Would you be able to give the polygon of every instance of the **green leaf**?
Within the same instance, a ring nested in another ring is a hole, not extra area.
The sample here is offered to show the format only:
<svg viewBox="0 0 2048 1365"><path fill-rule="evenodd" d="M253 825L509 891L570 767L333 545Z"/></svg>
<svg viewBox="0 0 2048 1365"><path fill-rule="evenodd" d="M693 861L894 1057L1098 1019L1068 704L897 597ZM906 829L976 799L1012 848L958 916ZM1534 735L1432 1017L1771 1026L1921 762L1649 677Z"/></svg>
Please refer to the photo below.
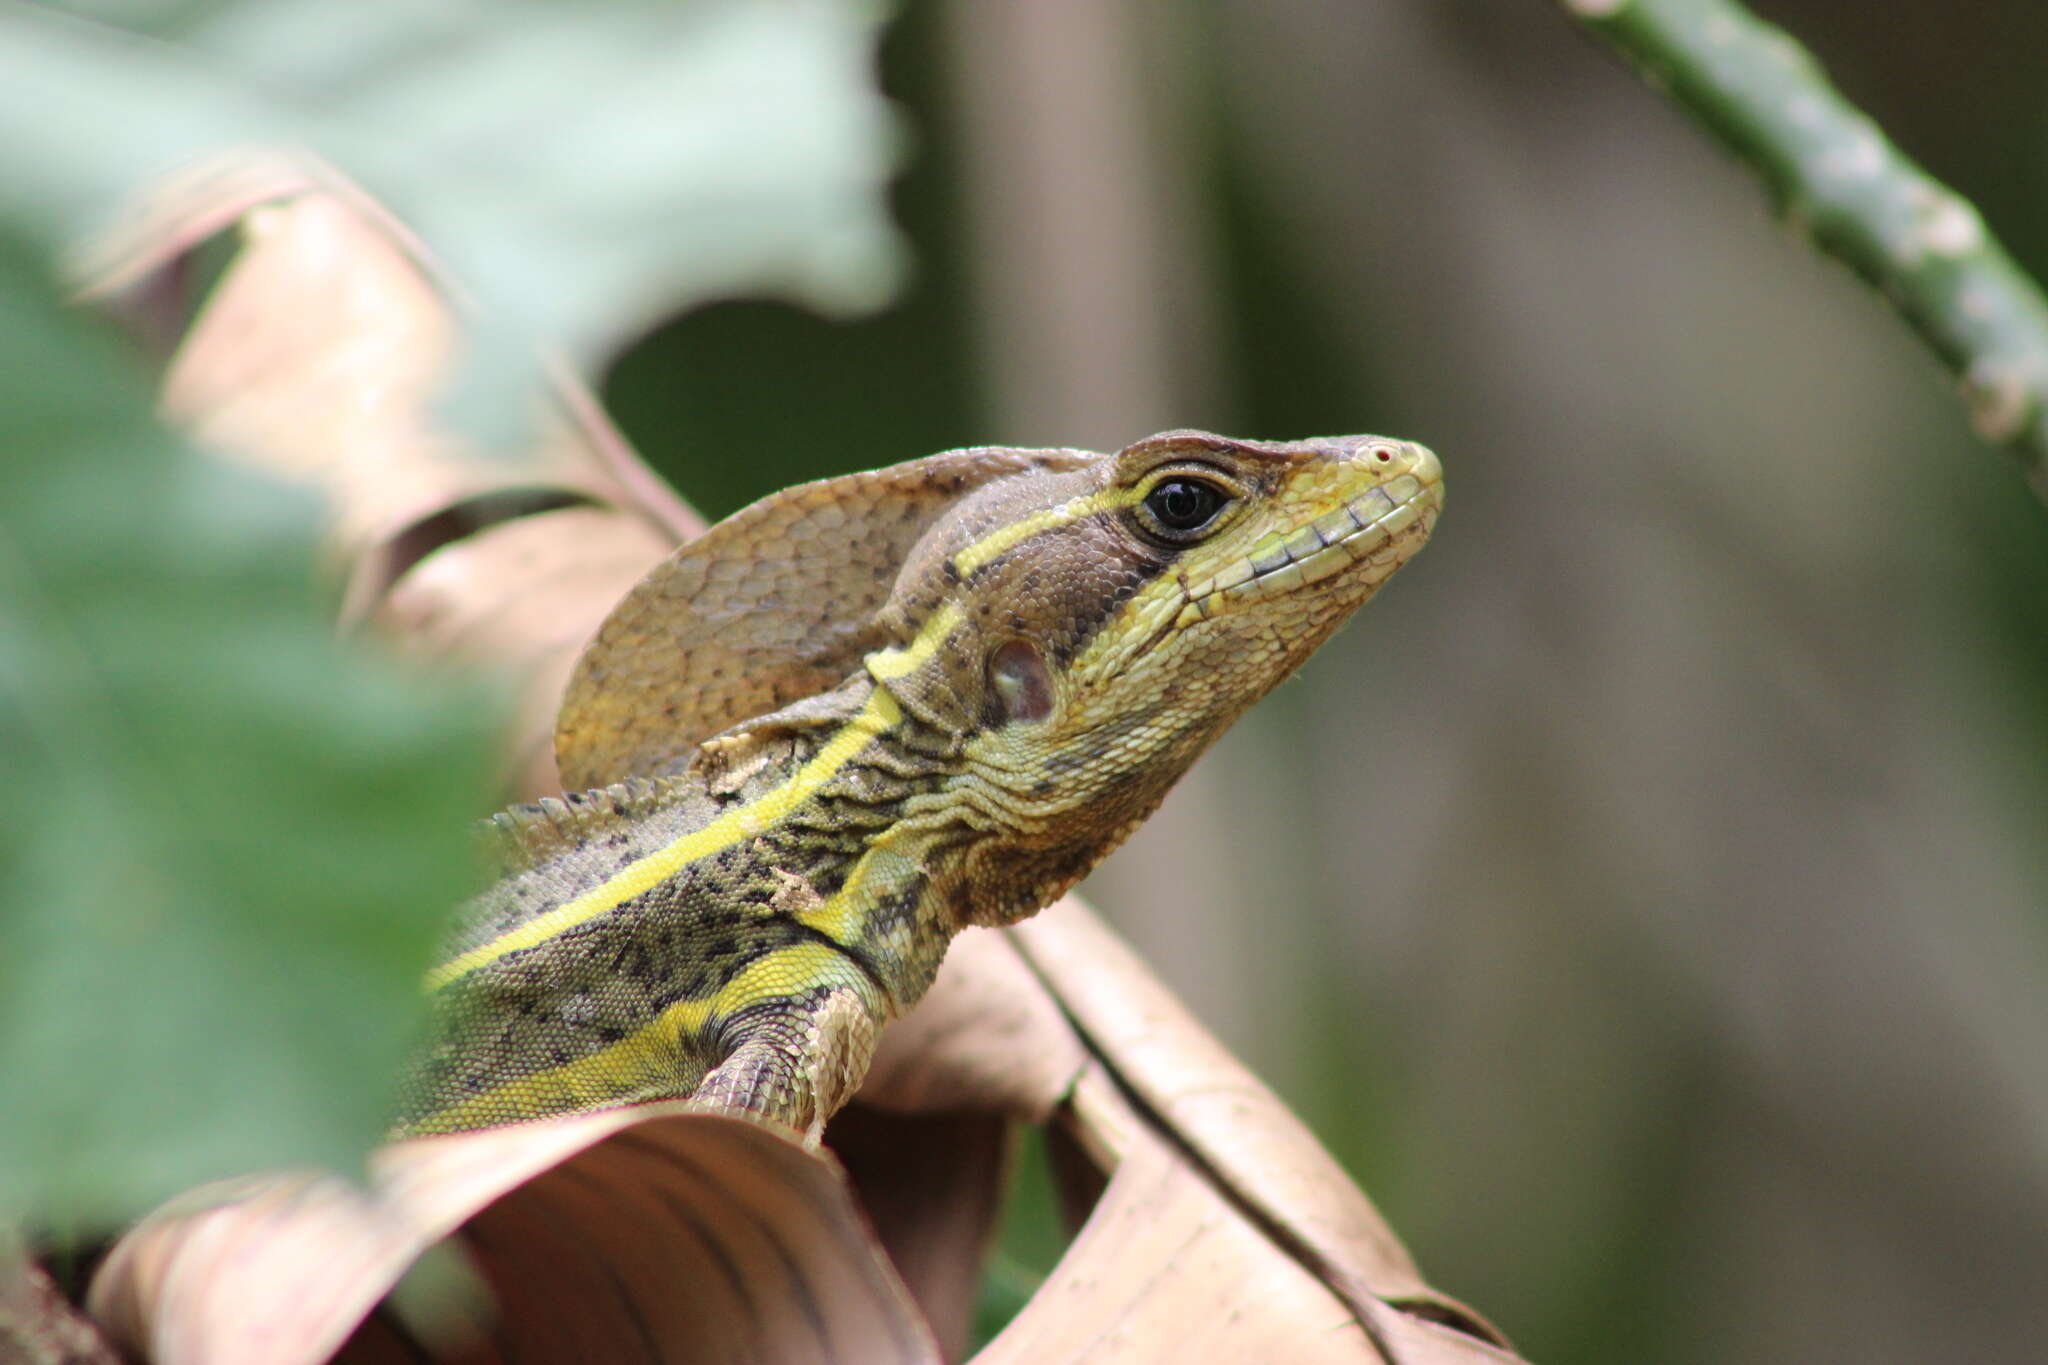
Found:
<svg viewBox="0 0 2048 1365"><path fill-rule="evenodd" d="M0 90L0 132L10 149L0 211L50 240L72 240L101 223L143 183L198 155L257 140L307 144L358 179L418 233L480 305L473 320L487 320L465 410L492 412L491 396L528 379L528 348L544 341L586 361L675 311L716 298L770 294L835 312L880 305L900 275L900 251L882 196L900 138L871 71L881 7L851 0L590 0L573 6L546 0L350 0L226 0L72 6L176 41L149 41L123 29L0 0L0 49L11 56Z"/></svg>
<svg viewBox="0 0 2048 1365"><path fill-rule="evenodd" d="M418 980L452 907L477 881L465 823L483 808L496 709L473 687L411 679L367 648L337 639L312 573L313 499L190 452L153 422L147 383L109 334L52 298L32 248L0 232L0 451L5 451L7 496L0 500L0 761L10 800L0 843L0 1211L70 1218L117 1217L201 1178L307 1160L347 1168L382 1129L396 1075L422 1018Z"/></svg>
<svg viewBox="0 0 2048 1365"><path fill-rule="evenodd" d="M318 512L308 498L193 454L152 421L149 385L110 336L56 299L56 261L160 174L223 147L261 141L310 144L392 206L466 289L473 357L462 411L495 436L534 410L532 344L543 338L586 356L680 306L764 291L835 309L878 303L894 279L897 245L881 205L895 125L871 78L876 7L837 0L594 0L574 6L532 1L107 0L62 11L0 1L0 135L10 148L0 207L0 763L14 807L0 824L0 1210L71 1219L121 1215L202 1177L297 1161L348 1164L379 1131L391 1085L421 1014L417 979L454 904L476 887L463 825L487 807L482 778L493 709L336 642L309 568Z"/></svg>

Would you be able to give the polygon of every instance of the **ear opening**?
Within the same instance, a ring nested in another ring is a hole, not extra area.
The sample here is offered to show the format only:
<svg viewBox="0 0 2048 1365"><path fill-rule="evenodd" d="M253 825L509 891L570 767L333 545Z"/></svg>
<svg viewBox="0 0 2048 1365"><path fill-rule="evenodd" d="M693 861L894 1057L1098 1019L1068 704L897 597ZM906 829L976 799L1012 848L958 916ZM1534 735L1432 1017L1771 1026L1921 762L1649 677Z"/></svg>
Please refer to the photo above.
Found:
<svg viewBox="0 0 2048 1365"><path fill-rule="evenodd" d="M989 656L987 667L990 685L1010 721L1031 724L1044 721L1052 715L1056 699L1051 672L1041 652L1026 640L1012 639L997 647Z"/></svg>

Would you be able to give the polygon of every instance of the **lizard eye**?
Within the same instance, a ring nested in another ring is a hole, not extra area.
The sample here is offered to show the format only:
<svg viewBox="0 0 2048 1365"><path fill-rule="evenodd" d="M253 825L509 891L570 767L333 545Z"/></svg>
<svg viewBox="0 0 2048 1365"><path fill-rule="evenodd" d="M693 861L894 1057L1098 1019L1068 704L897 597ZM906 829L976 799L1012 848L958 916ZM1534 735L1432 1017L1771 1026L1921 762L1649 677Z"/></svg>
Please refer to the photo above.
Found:
<svg viewBox="0 0 2048 1365"><path fill-rule="evenodd" d="M1172 540L1191 539L1216 519L1228 499L1227 494L1213 483L1198 478L1176 475L1161 480L1145 497L1142 504L1155 530Z"/></svg>

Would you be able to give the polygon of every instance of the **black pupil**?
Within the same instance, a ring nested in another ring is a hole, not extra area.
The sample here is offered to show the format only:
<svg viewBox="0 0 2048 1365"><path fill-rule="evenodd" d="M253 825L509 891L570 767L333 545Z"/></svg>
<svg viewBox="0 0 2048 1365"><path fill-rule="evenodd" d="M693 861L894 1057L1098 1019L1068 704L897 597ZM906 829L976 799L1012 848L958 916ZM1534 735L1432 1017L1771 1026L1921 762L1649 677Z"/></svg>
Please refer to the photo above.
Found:
<svg viewBox="0 0 2048 1365"><path fill-rule="evenodd" d="M1214 517L1222 501L1221 496L1212 485L1192 479L1167 479L1154 488L1147 498L1147 506L1163 526L1174 531L1191 531L1199 528Z"/></svg>

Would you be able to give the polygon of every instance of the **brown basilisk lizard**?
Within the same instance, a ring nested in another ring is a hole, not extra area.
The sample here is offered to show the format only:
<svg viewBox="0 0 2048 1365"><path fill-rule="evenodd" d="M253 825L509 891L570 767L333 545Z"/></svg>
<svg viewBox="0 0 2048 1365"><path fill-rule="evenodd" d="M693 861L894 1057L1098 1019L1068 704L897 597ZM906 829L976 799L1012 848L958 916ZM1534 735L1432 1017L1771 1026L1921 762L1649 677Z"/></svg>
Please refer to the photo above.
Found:
<svg viewBox="0 0 2048 1365"><path fill-rule="evenodd" d="M1258 443L1177 430L1107 455L1068 449L975 448L788 489L743 510L676 552L618 605L580 660L561 711L556 743L565 784L592 789L495 816L504 875L468 905L449 956L430 974L439 1034L406 1089L403 1132L450 1131L669 1096L776 1119L815 1134L860 1083L881 1024L922 996L959 929L1015 922L1055 899L1123 839L1229 722L1294 669L1425 542L1442 504L1439 464L1422 446L1373 436Z"/></svg>

